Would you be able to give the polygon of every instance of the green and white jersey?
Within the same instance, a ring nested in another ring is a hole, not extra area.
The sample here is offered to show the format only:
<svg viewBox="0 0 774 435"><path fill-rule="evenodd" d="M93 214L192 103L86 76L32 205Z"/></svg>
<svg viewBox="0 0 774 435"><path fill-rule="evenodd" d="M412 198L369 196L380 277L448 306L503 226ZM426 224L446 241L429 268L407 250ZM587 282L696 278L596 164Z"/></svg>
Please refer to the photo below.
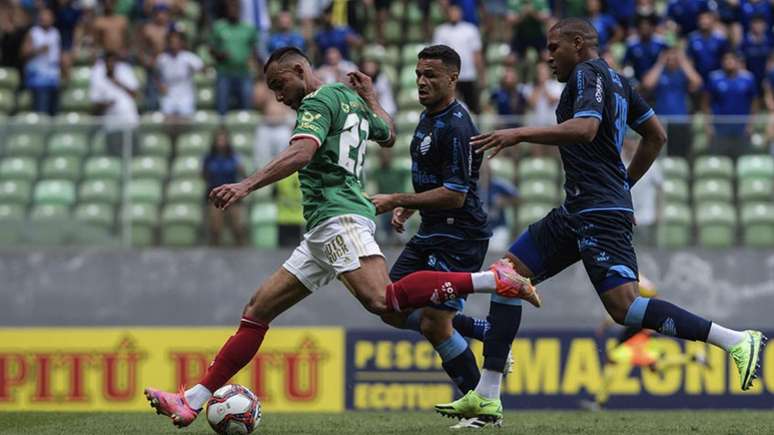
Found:
<svg viewBox="0 0 774 435"><path fill-rule="evenodd" d="M297 113L297 119L291 140L306 137L316 141L319 147L309 164L298 172L303 199L303 210L307 231L329 218L346 214L357 214L373 220L375 216L375 208L362 192L361 175L367 140L384 141L389 139L390 132L388 124L369 109L365 102L355 91L340 83L323 86L303 99Z"/></svg>

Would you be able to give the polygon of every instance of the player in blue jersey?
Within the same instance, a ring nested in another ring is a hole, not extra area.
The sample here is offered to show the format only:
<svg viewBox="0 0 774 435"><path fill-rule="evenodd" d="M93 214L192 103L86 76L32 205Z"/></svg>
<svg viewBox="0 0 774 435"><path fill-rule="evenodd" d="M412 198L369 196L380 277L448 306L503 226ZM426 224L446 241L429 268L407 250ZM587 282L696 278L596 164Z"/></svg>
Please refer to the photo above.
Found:
<svg viewBox="0 0 774 435"><path fill-rule="evenodd" d="M588 21L577 18L567 18L554 25L548 35L549 63L560 82L566 83L556 112L558 125L547 127L528 127L500 130L475 137L471 142L479 152L489 149L493 150L492 157L504 148L526 142L558 146L566 176L564 205L551 211L546 217L530 226L509 249L506 258L513 262L518 273L538 283L553 276L577 261L582 262L605 308L615 322L630 327L651 329L666 335L713 344L729 352L739 371L742 389L748 390L758 373L760 358L765 339L759 331L738 331L725 328L661 299L651 299L639 295L637 261L632 243L633 211L629 189L649 168L666 142L666 133L652 110L630 85L599 56L596 31ZM451 404L436 405L436 409L443 414L462 417L479 416L493 419L501 415L498 373L487 371L486 362L477 388ZM628 169L623 165L620 154L628 125L643 137ZM518 328L513 328L510 335L498 338L511 343ZM499 319L490 319L494 331Z"/></svg>
<svg viewBox="0 0 774 435"><path fill-rule="evenodd" d="M417 233L409 242L391 269L390 276L394 282L415 271L426 270L463 272L480 270L484 262L491 233L478 191L479 172L483 155L474 153L469 139L479 133L466 108L455 99L455 88L461 64L459 55L447 45L435 45L424 48L418 55L416 70L419 101L426 109L421 115L410 146L412 161L412 181L415 193L380 194L371 197L378 213L393 212L392 224L397 231L402 232L407 219L418 210L421 216L421 225ZM464 297L401 315L382 316L389 323L398 327L420 331L433 345L443 360L442 366L463 394L475 388L479 380L479 371L475 358L463 336L454 328L453 321L456 314L458 323L466 318L457 314L464 309ZM491 314L518 322L521 316L521 299L507 299L499 296L492 298ZM467 422L483 426L486 422ZM539 299L532 299L532 303L539 303Z"/></svg>

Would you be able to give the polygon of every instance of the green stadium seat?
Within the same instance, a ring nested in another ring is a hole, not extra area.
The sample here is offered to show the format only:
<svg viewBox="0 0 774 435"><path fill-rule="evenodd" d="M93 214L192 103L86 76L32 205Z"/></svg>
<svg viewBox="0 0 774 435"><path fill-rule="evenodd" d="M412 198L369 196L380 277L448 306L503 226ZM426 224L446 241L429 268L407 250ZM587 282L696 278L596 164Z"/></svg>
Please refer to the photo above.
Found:
<svg viewBox="0 0 774 435"><path fill-rule="evenodd" d="M109 227L113 225L115 217L114 214L114 208L108 204L100 203L84 203L78 205L74 211L74 215L77 220L88 223L105 227Z"/></svg>
<svg viewBox="0 0 774 435"><path fill-rule="evenodd" d="M404 45L401 54L401 61L403 65L410 65L413 71L414 66L416 65L418 53L425 47L425 44L417 43Z"/></svg>
<svg viewBox="0 0 774 435"><path fill-rule="evenodd" d="M668 203L663 207L661 221L657 229L657 243L660 248L680 248L688 246L691 242L691 213L689 207L683 203Z"/></svg>
<svg viewBox="0 0 774 435"><path fill-rule="evenodd" d="M159 112L149 112L141 115L140 126L140 130L144 132L157 132L163 130L166 126L165 117L163 113Z"/></svg>
<svg viewBox="0 0 774 435"><path fill-rule="evenodd" d="M398 134L406 134L413 135L414 132L419 121L421 112L419 111L399 111L395 117L396 128Z"/></svg>
<svg viewBox="0 0 774 435"><path fill-rule="evenodd" d="M667 202L678 202L687 203L690 198L688 186L684 180L679 178L668 178L664 180L662 187L664 198Z"/></svg>
<svg viewBox="0 0 774 435"><path fill-rule="evenodd" d="M713 178L726 179L730 180L734 174L734 170L732 161L729 157L721 156L703 156L695 159L693 170L694 178L697 179Z"/></svg>
<svg viewBox="0 0 774 435"><path fill-rule="evenodd" d="M97 156L87 159L84 168L84 177L88 179L96 179L119 180L122 178L121 162L117 157Z"/></svg>
<svg viewBox="0 0 774 435"><path fill-rule="evenodd" d="M761 248L769 248L774 247L774 206L770 203L755 203L753 204L747 204L742 207L740 214L740 218L743 230L743 241L746 246Z"/></svg>
<svg viewBox="0 0 774 435"><path fill-rule="evenodd" d="M737 162L737 175L739 179L757 178L774 179L774 158L767 155L749 155L747 156L741 156Z"/></svg>
<svg viewBox="0 0 774 435"><path fill-rule="evenodd" d="M47 150L49 155L54 156L70 156L82 158L88 154L89 150L89 142L85 134L67 132L65 133L54 133L49 137Z"/></svg>
<svg viewBox="0 0 774 435"><path fill-rule="evenodd" d="M16 115L12 118L12 127L13 131L28 132L34 131L38 134L45 134L50 130L51 124L51 118L45 114L34 112L24 112Z"/></svg>
<svg viewBox="0 0 774 435"><path fill-rule="evenodd" d="M740 202L755 202L768 201L772 199L772 194L774 191L774 179L770 178L758 178L747 177L738 179L737 190L737 196Z"/></svg>
<svg viewBox="0 0 774 435"><path fill-rule="evenodd" d="M80 112L87 112L91 110L93 104L88 93L88 89L84 88L70 88L64 90L61 94L60 103L61 101L61 109L65 111Z"/></svg>
<svg viewBox="0 0 774 435"><path fill-rule="evenodd" d="M199 228L203 220L202 215L202 207L196 204L189 204L179 203L165 206L162 212L162 223L161 244L171 246L192 246L198 241Z"/></svg>
<svg viewBox="0 0 774 435"><path fill-rule="evenodd" d="M501 65L495 65L487 67L486 72L486 80L491 86L495 86L499 85L505 73L505 66ZM484 94L480 95L486 99L481 101L485 101L489 99L489 95Z"/></svg>
<svg viewBox="0 0 774 435"><path fill-rule="evenodd" d="M2 180L0 183L0 204L16 204L25 205L29 202L31 190L31 185L28 181L14 180Z"/></svg>
<svg viewBox="0 0 774 435"><path fill-rule="evenodd" d="M519 178L522 182L527 180L534 179L557 180L559 176L559 165L556 159L543 157L533 157L531 158L524 158L519 162L518 169Z"/></svg>
<svg viewBox="0 0 774 435"><path fill-rule="evenodd" d="M12 156L23 156L38 157L42 155L44 151L44 143L42 134L27 132L24 133L20 132L18 133L12 133L6 138L5 145L5 154Z"/></svg>
<svg viewBox="0 0 774 435"><path fill-rule="evenodd" d="M0 67L0 88L11 90L17 89L20 80L18 71L14 68L8 67Z"/></svg>
<svg viewBox="0 0 774 435"><path fill-rule="evenodd" d="M257 112L241 110L239 111L232 111L225 115L225 125L229 132L239 131L253 133L256 127L260 122L261 118Z"/></svg>
<svg viewBox="0 0 774 435"><path fill-rule="evenodd" d="M139 140L139 147L141 155L154 156L168 158L172 153L172 143L168 135L159 132L141 133Z"/></svg>
<svg viewBox="0 0 774 435"><path fill-rule="evenodd" d="M166 178L168 172L166 159L159 157L144 156L133 158L131 164L131 176L134 178L148 178L161 179Z"/></svg>
<svg viewBox="0 0 774 435"><path fill-rule="evenodd" d="M14 108L15 104L15 98L14 93L12 90L0 88L0 113L7 114L11 112Z"/></svg>
<svg viewBox="0 0 774 435"><path fill-rule="evenodd" d="M547 181L538 179L534 179L523 182L519 185L520 197L526 202L533 203L541 203L551 205L559 204L559 192L556 183L552 181Z"/></svg>
<svg viewBox="0 0 774 435"><path fill-rule="evenodd" d="M90 115L76 112L68 112L66 113L61 113L53 118L54 131L59 132L78 132L88 135L99 126L99 120Z"/></svg>
<svg viewBox="0 0 774 435"><path fill-rule="evenodd" d="M215 129L220 123L220 117L217 113L212 111L199 110L194 113L190 125L192 129L202 131L211 131Z"/></svg>
<svg viewBox="0 0 774 435"><path fill-rule="evenodd" d="M728 203L718 202L699 204L696 209L696 222L698 229L698 242L700 246L711 248L727 248L733 246L735 242L736 228L736 216L734 208Z"/></svg>
<svg viewBox="0 0 774 435"><path fill-rule="evenodd" d="M22 90L18 92L16 99L16 110L21 111L28 111L32 110L32 96L30 90Z"/></svg>
<svg viewBox="0 0 774 435"><path fill-rule="evenodd" d="M424 107L419 103L418 99L418 95L416 87L411 88L406 88L402 89L398 94L397 103L401 111L402 110L420 110Z"/></svg>
<svg viewBox="0 0 774 435"><path fill-rule="evenodd" d="M26 243L40 245L57 245L62 244L69 234L72 222L70 216L69 207L59 204L37 204L33 208L30 214L30 218L26 227L24 242Z"/></svg>
<svg viewBox="0 0 774 435"><path fill-rule="evenodd" d="M184 156L175 158L172 164L172 179L181 178L194 178L202 176L202 162L201 158L192 156Z"/></svg>
<svg viewBox="0 0 774 435"><path fill-rule="evenodd" d="M81 184L79 190L79 202L94 203L117 204L120 199L120 191L118 183L117 181L106 179L88 179Z"/></svg>
<svg viewBox="0 0 774 435"><path fill-rule="evenodd" d="M35 180L38 174L36 160L32 158L22 157L8 157L0 161L0 179L6 179L21 180L31 182Z"/></svg>
<svg viewBox="0 0 774 435"><path fill-rule="evenodd" d="M506 180L510 182L515 182L516 176L516 165L512 159L504 158L497 158L489 161L491 173L495 176Z"/></svg>
<svg viewBox="0 0 774 435"><path fill-rule="evenodd" d="M161 203L162 199L162 187L161 182L157 179L131 179L128 184L127 192L129 200L133 203L147 203L157 205Z"/></svg>
<svg viewBox="0 0 774 435"><path fill-rule="evenodd" d="M131 222L131 245L139 247L153 245L155 240L155 228L157 227L159 219L159 214L157 206L146 203L135 203L130 205L126 211L128 214L128 218Z"/></svg>
<svg viewBox="0 0 774 435"><path fill-rule="evenodd" d="M694 182L693 189L693 198L696 203L707 202L730 202L733 198L733 193L730 181L727 179L699 179Z"/></svg>
<svg viewBox="0 0 774 435"><path fill-rule="evenodd" d="M76 198L75 186L73 181L61 179L46 179L38 181L34 189L33 198L35 203L45 205L45 204L60 205L68 207L74 205Z"/></svg>
<svg viewBox="0 0 774 435"><path fill-rule="evenodd" d="M251 209L250 218L251 234L253 245L259 248L273 248L277 246L278 242L277 219L277 208L275 204L270 202L254 204Z"/></svg>
<svg viewBox="0 0 774 435"><path fill-rule="evenodd" d="M510 45L506 43L491 43L487 48L485 58L488 65L501 64L511 52Z"/></svg>
<svg viewBox="0 0 774 435"><path fill-rule="evenodd" d="M665 178L670 179L678 179L687 181L690 175L690 169L687 160L681 157L666 157L658 160L660 163Z"/></svg>
<svg viewBox="0 0 774 435"><path fill-rule="evenodd" d="M517 218L518 226L519 230L525 229L528 225L541 219L547 215L551 211L552 207L546 204L530 203L524 203L518 207Z"/></svg>
<svg viewBox="0 0 774 435"><path fill-rule="evenodd" d="M203 85L196 88L196 107L200 109L207 110L211 110L215 109L215 89L211 86L207 86Z"/></svg>
<svg viewBox="0 0 774 435"><path fill-rule="evenodd" d="M75 209L74 214L75 224L71 236L75 243L88 244L106 244L114 241L115 239L112 235L112 229L115 219L115 212L112 206L102 203L87 203L79 204Z"/></svg>
<svg viewBox="0 0 774 435"><path fill-rule="evenodd" d="M210 87L215 85L216 79L215 69L206 69L195 74L194 79L195 84L197 87L204 86Z"/></svg>
<svg viewBox="0 0 774 435"><path fill-rule="evenodd" d="M201 157L207 153L210 148L212 139L210 134L205 132L190 132L182 135L178 138L176 148L177 146L177 156L190 156Z"/></svg>
<svg viewBox="0 0 774 435"><path fill-rule="evenodd" d="M80 159L76 157L55 156L47 158L41 163L41 177L51 179L63 179L73 181L77 181L80 177Z"/></svg>
<svg viewBox="0 0 774 435"><path fill-rule="evenodd" d="M201 203L205 198L206 187L203 180L195 179L184 179L182 180L173 180L167 185L166 198L167 203L176 203L180 202L189 203Z"/></svg>
<svg viewBox="0 0 774 435"><path fill-rule="evenodd" d="M251 132L241 132L237 131L230 134L231 142L234 149L238 154L252 158L254 151L254 134Z"/></svg>
<svg viewBox="0 0 774 435"><path fill-rule="evenodd" d="M18 204L10 204L0 203L0 245L9 245L14 244L21 240L25 217L25 207Z"/></svg>
<svg viewBox="0 0 774 435"><path fill-rule="evenodd" d="M400 22L393 20L388 20L385 24L384 35L387 42L391 44L396 44L402 41L403 37L403 28Z"/></svg>
<svg viewBox="0 0 774 435"><path fill-rule="evenodd" d="M399 85L401 89L405 89L416 88L416 77L415 66L412 62L412 64L406 65L400 70Z"/></svg>
<svg viewBox="0 0 774 435"><path fill-rule="evenodd" d="M77 88L88 88L90 83L91 75L91 66L77 66L72 68L70 75L70 86Z"/></svg>

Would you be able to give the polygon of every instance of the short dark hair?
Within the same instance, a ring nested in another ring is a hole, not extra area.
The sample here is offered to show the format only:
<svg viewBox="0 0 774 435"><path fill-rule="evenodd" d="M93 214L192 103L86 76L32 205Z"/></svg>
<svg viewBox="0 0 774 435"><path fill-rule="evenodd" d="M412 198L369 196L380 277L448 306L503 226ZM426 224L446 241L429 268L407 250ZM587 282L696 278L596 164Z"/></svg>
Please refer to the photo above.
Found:
<svg viewBox="0 0 774 435"><path fill-rule="evenodd" d="M299 56L311 65L309 58L297 47L290 46L286 47L280 48L272 52L269 58L264 65L263 70L265 74L270 64L281 61L287 57L295 56Z"/></svg>
<svg viewBox="0 0 774 435"><path fill-rule="evenodd" d="M591 22L583 18L573 17L569 17L561 20L550 29L559 32L562 37L573 39L577 36L581 36L586 41L593 46L598 46L599 42L598 34Z"/></svg>
<svg viewBox="0 0 774 435"><path fill-rule="evenodd" d="M461 65L461 60L459 55L455 50L448 46L439 44L426 47L419 52L417 56L418 59L438 59L446 66L452 68L458 72L460 71Z"/></svg>

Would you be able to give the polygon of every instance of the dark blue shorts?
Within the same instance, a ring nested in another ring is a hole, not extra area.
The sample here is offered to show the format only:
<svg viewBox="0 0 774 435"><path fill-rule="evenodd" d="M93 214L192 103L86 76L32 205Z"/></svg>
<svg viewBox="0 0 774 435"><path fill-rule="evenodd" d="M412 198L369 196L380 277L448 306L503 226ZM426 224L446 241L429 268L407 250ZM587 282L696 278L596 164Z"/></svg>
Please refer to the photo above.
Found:
<svg viewBox="0 0 774 435"><path fill-rule="evenodd" d="M534 274L533 282L538 283L552 277L577 261L582 260L588 275L597 291L601 293L625 283L638 280L637 260L632 242L633 226L633 216L631 212L621 211L605 211L570 214L563 208L555 208L547 216L530 226L509 249L510 253L520 259Z"/></svg>
<svg viewBox="0 0 774 435"><path fill-rule="evenodd" d="M390 272L390 278L394 282L411 273L424 270L460 272L476 272L480 271L485 259L489 240L460 240L447 237L435 237L423 238L415 236L407 244L399 257L394 264ZM435 308L453 311L462 311L464 307L464 298L458 298L441 304L429 305Z"/></svg>

